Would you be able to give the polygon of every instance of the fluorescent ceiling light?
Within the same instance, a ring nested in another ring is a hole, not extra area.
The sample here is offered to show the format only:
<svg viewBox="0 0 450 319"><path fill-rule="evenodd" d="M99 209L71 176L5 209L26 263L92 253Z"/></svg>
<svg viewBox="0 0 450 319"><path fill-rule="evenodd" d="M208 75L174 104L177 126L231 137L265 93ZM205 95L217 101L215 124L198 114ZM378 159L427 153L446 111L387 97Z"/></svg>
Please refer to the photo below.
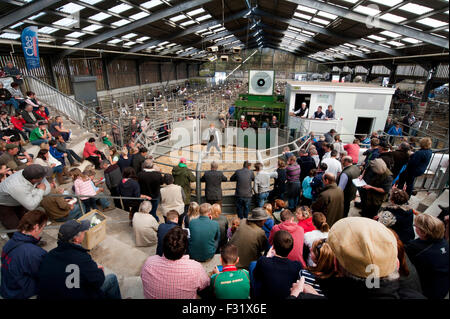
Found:
<svg viewBox="0 0 450 319"><path fill-rule="evenodd" d="M54 41L54 39L44 38L39 38L39 40L37 41L45 43L49 43Z"/></svg>
<svg viewBox="0 0 450 319"><path fill-rule="evenodd" d="M8 32L0 34L0 38L9 39L17 39L21 37L21 35L19 34L13 33L9 33Z"/></svg>
<svg viewBox="0 0 450 319"><path fill-rule="evenodd" d="M137 38L136 41L145 41L151 38L147 36L142 36L144 37Z"/></svg>
<svg viewBox="0 0 450 319"><path fill-rule="evenodd" d="M204 12L206 11L202 8L198 8L200 9L193 10L189 12L186 13L190 16L194 16Z"/></svg>
<svg viewBox="0 0 450 319"><path fill-rule="evenodd" d="M360 5L355 8L352 10L369 16L373 16L381 12L380 11L374 8L364 6Z"/></svg>
<svg viewBox="0 0 450 319"><path fill-rule="evenodd" d="M99 13L98 13L94 15L89 17L89 19L91 19L97 21L101 21L106 19L110 17L111 17L111 15L106 13L101 12Z"/></svg>
<svg viewBox="0 0 450 319"><path fill-rule="evenodd" d="M402 35L389 31L385 30L387 31L383 31L379 33L381 34L392 38L396 38Z"/></svg>
<svg viewBox="0 0 450 319"><path fill-rule="evenodd" d="M423 19L417 20L417 23L423 24L435 28L447 25L449 23L438 20L430 18L425 18Z"/></svg>
<svg viewBox="0 0 450 319"><path fill-rule="evenodd" d="M15 28L20 26L24 24L23 22L18 22L20 23L17 23L11 26L10 28L14 29Z"/></svg>
<svg viewBox="0 0 450 319"><path fill-rule="evenodd" d="M416 14L418 15L421 14L427 13L433 10L434 9L424 6L413 3L409 3L399 8L401 10Z"/></svg>
<svg viewBox="0 0 450 319"><path fill-rule="evenodd" d="M80 1L88 4L93 5L102 1L104 0L80 0Z"/></svg>
<svg viewBox="0 0 450 319"><path fill-rule="evenodd" d="M58 11L64 12L70 14L72 14L80 11L85 8L85 7L71 2L63 6L56 9Z"/></svg>
<svg viewBox="0 0 450 319"><path fill-rule="evenodd" d="M38 33L49 34L51 34L59 30L59 29L46 26L38 29Z"/></svg>
<svg viewBox="0 0 450 319"><path fill-rule="evenodd" d="M302 19L309 20L313 17L308 15L307 15L297 12L295 12L294 15L294 17L297 17Z"/></svg>
<svg viewBox="0 0 450 319"><path fill-rule="evenodd" d="M71 41L67 41L62 44L65 45L71 46L79 43L79 41L69 40Z"/></svg>
<svg viewBox="0 0 450 319"><path fill-rule="evenodd" d="M196 17L196 21L200 22L206 20L210 18L211 18L213 17L209 14L201 16L197 18Z"/></svg>
<svg viewBox="0 0 450 319"><path fill-rule="evenodd" d="M45 12L42 12L38 14L30 17L29 16L28 20L34 20L46 14Z"/></svg>
<svg viewBox="0 0 450 319"><path fill-rule="evenodd" d="M112 23L112 25L119 27L130 23L130 21L125 19L120 19L122 20L119 20L115 22Z"/></svg>
<svg viewBox="0 0 450 319"><path fill-rule="evenodd" d="M322 24L326 25L330 23L330 21L322 19L316 18L316 17L312 19L312 21Z"/></svg>
<svg viewBox="0 0 450 319"><path fill-rule="evenodd" d="M158 0L150 0L152 1L148 1L140 5L144 8L149 9L159 5L163 3L162 1Z"/></svg>
<svg viewBox="0 0 450 319"><path fill-rule="evenodd" d="M374 35L370 35L366 37L377 41L383 41L387 39L385 38Z"/></svg>
<svg viewBox="0 0 450 319"><path fill-rule="evenodd" d="M126 11L132 8L133 7L127 4L123 3L108 9L108 11L113 12L118 14L122 12Z"/></svg>
<svg viewBox="0 0 450 319"><path fill-rule="evenodd" d="M79 22L78 21L78 20L73 19L69 18L64 18L52 23L54 24L52 25L57 25L62 26L69 27Z"/></svg>
<svg viewBox="0 0 450 319"><path fill-rule="evenodd" d="M107 42L107 43L111 44L115 44L120 42L123 40L119 39L114 39Z"/></svg>
<svg viewBox="0 0 450 319"><path fill-rule="evenodd" d="M396 23L402 22L402 21L406 20L406 18L398 16L399 15L389 14L391 13L387 13L385 14L380 16L380 19L385 20Z"/></svg>
<svg viewBox="0 0 450 319"><path fill-rule="evenodd" d="M315 9L300 5L298 5L297 7L297 11L298 10L314 14L318 11Z"/></svg>
<svg viewBox="0 0 450 319"><path fill-rule="evenodd" d="M92 24L88 26L82 29L82 30L87 31L88 31L92 32L97 30L103 28L102 26L94 24Z"/></svg>
<svg viewBox="0 0 450 319"><path fill-rule="evenodd" d="M66 37L69 37L78 38L86 34L82 32L74 31L76 32L73 32L69 34L66 35Z"/></svg>
<svg viewBox="0 0 450 319"><path fill-rule="evenodd" d="M182 20L186 18L188 18L183 14L179 14L181 15L178 15L169 19L170 21L175 22Z"/></svg>
<svg viewBox="0 0 450 319"><path fill-rule="evenodd" d="M139 20L150 15L149 13L145 12L141 11L143 12L140 12L136 14L130 15L132 16L128 17L134 20Z"/></svg>
<svg viewBox="0 0 450 319"><path fill-rule="evenodd" d="M317 15L320 16L331 19L333 20L337 18L337 15L331 14L326 12L320 11L319 11Z"/></svg>
<svg viewBox="0 0 450 319"><path fill-rule="evenodd" d="M195 21L193 20L189 20L180 24L182 26L187 26L195 23Z"/></svg>
<svg viewBox="0 0 450 319"><path fill-rule="evenodd" d="M422 41L412 38L404 38L400 40L410 43L415 44L421 43Z"/></svg>
<svg viewBox="0 0 450 319"><path fill-rule="evenodd" d="M369 0L372 2L378 3L386 6L391 7L396 5L402 2L404 0Z"/></svg>

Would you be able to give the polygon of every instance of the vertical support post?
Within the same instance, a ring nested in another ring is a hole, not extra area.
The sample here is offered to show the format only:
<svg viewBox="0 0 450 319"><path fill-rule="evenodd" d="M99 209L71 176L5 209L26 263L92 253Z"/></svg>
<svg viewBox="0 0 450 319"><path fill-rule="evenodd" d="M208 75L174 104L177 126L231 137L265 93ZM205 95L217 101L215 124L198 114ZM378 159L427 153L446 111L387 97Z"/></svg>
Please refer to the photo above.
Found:
<svg viewBox="0 0 450 319"><path fill-rule="evenodd" d="M110 90L109 77L107 66L107 60L103 58L102 59L102 69L104 82L105 88L106 90Z"/></svg>
<svg viewBox="0 0 450 319"><path fill-rule="evenodd" d="M139 87L141 86L140 66L140 62L138 58L136 61L135 59L136 75L136 81L138 82L136 82Z"/></svg>
<svg viewBox="0 0 450 319"><path fill-rule="evenodd" d="M158 80L161 84L163 80L162 79L162 68L161 63L158 63Z"/></svg>
<svg viewBox="0 0 450 319"><path fill-rule="evenodd" d="M370 81L370 80L372 73L372 67L374 66L370 65L368 68L368 72L366 77L366 81L364 82L369 83Z"/></svg>
<svg viewBox="0 0 450 319"><path fill-rule="evenodd" d="M55 71L54 70L54 66L55 64L52 58L50 57L49 56L48 61L49 61L50 73L53 86L59 91L59 87Z"/></svg>

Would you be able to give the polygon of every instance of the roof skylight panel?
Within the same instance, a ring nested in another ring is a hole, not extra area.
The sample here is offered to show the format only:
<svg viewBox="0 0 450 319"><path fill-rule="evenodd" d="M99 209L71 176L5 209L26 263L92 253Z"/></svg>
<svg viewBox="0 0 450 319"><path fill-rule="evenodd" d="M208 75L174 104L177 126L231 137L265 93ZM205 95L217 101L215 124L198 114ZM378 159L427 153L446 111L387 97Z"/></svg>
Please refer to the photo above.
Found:
<svg viewBox="0 0 450 319"><path fill-rule="evenodd" d="M328 20L326 20L314 17L312 20L313 21L317 23L319 23L325 25L329 24L331 22Z"/></svg>
<svg viewBox="0 0 450 319"><path fill-rule="evenodd" d="M170 21L175 22L182 20L187 18L187 16L183 14L179 14L181 15L178 15L169 19Z"/></svg>
<svg viewBox="0 0 450 319"><path fill-rule="evenodd" d="M128 17L134 20L139 20L150 15L149 13L143 11L138 13L137 13L130 16Z"/></svg>
<svg viewBox="0 0 450 319"><path fill-rule="evenodd" d="M195 21L193 20L189 20L180 24L182 26L186 26L190 25L195 24Z"/></svg>
<svg viewBox="0 0 450 319"><path fill-rule="evenodd" d="M82 30L87 31L88 31L92 32L97 30L103 28L102 26L94 24L92 24L88 26L82 29Z"/></svg>
<svg viewBox="0 0 450 319"><path fill-rule="evenodd" d="M67 4L56 9L58 11L64 12L69 14L73 14L82 10L86 7L71 2Z"/></svg>
<svg viewBox="0 0 450 319"><path fill-rule="evenodd" d="M80 0L80 1L91 5L95 5L95 4L100 2L104 0Z"/></svg>
<svg viewBox="0 0 450 319"><path fill-rule="evenodd" d="M374 35L370 35L366 37L377 41L384 41L387 39L379 36Z"/></svg>
<svg viewBox="0 0 450 319"><path fill-rule="evenodd" d="M162 1L158 0L152 0L141 4L142 7L146 9L150 9L159 5L163 3Z"/></svg>
<svg viewBox="0 0 450 319"><path fill-rule="evenodd" d="M135 44L136 44L136 42L130 41L126 43L124 43L124 46L131 46Z"/></svg>
<svg viewBox="0 0 450 319"><path fill-rule="evenodd" d="M205 12L206 11L202 8L200 8L193 10L186 13L190 16L194 16Z"/></svg>
<svg viewBox="0 0 450 319"><path fill-rule="evenodd" d="M379 12L381 11L374 8L360 5L353 9L353 11L361 13L369 16L373 16L379 14L377 13L381 13Z"/></svg>
<svg viewBox="0 0 450 319"><path fill-rule="evenodd" d="M122 38L127 39L129 39L138 35L135 33L129 33L127 34L122 36Z"/></svg>
<svg viewBox="0 0 450 319"><path fill-rule="evenodd" d="M109 41L106 43L111 44L116 44L124 40L118 39L114 39Z"/></svg>
<svg viewBox="0 0 450 319"><path fill-rule="evenodd" d="M78 38L86 34L82 32L74 31L76 32L73 32L69 34L66 35L66 37Z"/></svg>
<svg viewBox="0 0 450 319"><path fill-rule="evenodd" d="M120 19L122 20L119 20L115 22L112 23L112 25L119 27L130 23L130 21L125 19Z"/></svg>
<svg viewBox="0 0 450 319"><path fill-rule="evenodd" d="M11 26L10 28L13 29L20 26L24 24L23 22L18 22L20 23L17 23Z"/></svg>
<svg viewBox="0 0 450 319"><path fill-rule="evenodd" d="M380 19L385 20L396 23L402 22L402 21L406 20L406 18L396 15L389 13L387 13L380 16Z"/></svg>
<svg viewBox="0 0 450 319"><path fill-rule="evenodd" d="M423 19L417 20L417 24L418 23L429 26L435 28L447 25L449 23L445 22L431 18L425 18Z"/></svg>
<svg viewBox="0 0 450 319"><path fill-rule="evenodd" d="M97 21L102 21L110 17L111 17L111 15L106 13L100 12L94 15L89 17L89 19L91 19Z"/></svg>
<svg viewBox="0 0 450 319"><path fill-rule="evenodd" d="M138 38L134 41L139 41L140 42L145 41L150 39L151 38L147 36L143 36L143 37Z"/></svg>
<svg viewBox="0 0 450 319"><path fill-rule="evenodd" d="M34 20L46 14L45 12L41 12L28 18L28 20Z"/></svg>
<svg viewBox="0 0 450 319"><path fill-rule="evenodd" d="M297 7L297 11L298 10L314 14L318 11L315 9L300 5L298 5Z"/></svg>
<svg viewBox="0 0 450 319"><path fill-rule="evenodd" d="M402 0L369 0L372 2L378 3L386 6L391 7L396 5L404 1Z"/></svg>
<svg viewBox="0 0 450 319"><path fill-rule="evenodd" d="M212 18L213 17L209 14L208 14L201 16L195 19L195 20L199 22Z"/></svg>
<svg viewBox="0 0 450 319"><path fill-rule="evenodd" d="M59 29L51 27L46 26L38 29L38 33L49 34L51 34L59 30Z"/></svg>
<svg viewBox="0 0 450 319"><path fill-rule="evenodd" d="M337 15L331 14L326 12L320 11L316 14L319 16L320 16L331 19L333 20L337 18Z"/></svg>
<svg viewBox="0 0 450 319"><path fill-rule="evenodd" d="M62 26L67 27L73 26L75 24L79 22L79 21L74 19L68 18L65 18L58 20L52 23L54 25Z"/></svg>
<svg viewBox="0 0 450 319"><path fill-rule="evenodd" d="M167 41L165 41L160 43L159 42L158 46L165 46L163 45L170 43Z"/></svg>
<svg viewBox="0 0 450 319"><path fill-rule="evenodd" d="M9 39L17 39L21 37L21 35L20 34L5 32L0 34L0 38Z"/></svg>
<svg viewBox="0 0 450 319"><path fill-rule="evenodd" d="M397 41L390 41L386 43L396 46L402 46L406 45L402 43Z"/></svg>
<svg viewBox="0 0 450 319"><path fill-rule="evenodd" d="M385 30L385 31L380 32L380 34L393 38L398 38L396 37L402 36L400 34Z"/></svg>
<svg viewBox="0 0 450 319"><path fill-rule="evenodd" d="M220 27L222 28L219 28L213 31L218 32L225 30L225 27Z"/></svg>
<svg viewBox="0 0 450 319"><path fill-rule="evenodd" d="M79 41L71 40L64 42L63 45L71 46L79 43Z"/></svg>
<svg viewBox="0 0 450 319"><path fill-rule="evenodd" d="M108 10L108 11L113 12L117 14L121 13L122 12L126 11L132 8L132 6L124 3L117 5L109 9Z"/></svg>
<svg viewBox="0 0 450 319"><path fill-rule="evenodd" d="M309 20L313 17L308 15L307 15L297 12L295 12L294 15L294 17L297 17L302 19Z"/></svg>
<svg viewBox="0 0 450 319"><path fill-rule="evenodd" d="M413 3L409 3L399 8L399 10L401 10L416 14L418 15L422 14L427 13L433 10L434 9L424 6Z"/></svg>
<svg viewBox="0 0 450 319"><path fill-rule="evenodd" d="M401 39L401 40L409 43L416 44L423 42L414 38L410 38L408 37L406 38Z"/></svg>

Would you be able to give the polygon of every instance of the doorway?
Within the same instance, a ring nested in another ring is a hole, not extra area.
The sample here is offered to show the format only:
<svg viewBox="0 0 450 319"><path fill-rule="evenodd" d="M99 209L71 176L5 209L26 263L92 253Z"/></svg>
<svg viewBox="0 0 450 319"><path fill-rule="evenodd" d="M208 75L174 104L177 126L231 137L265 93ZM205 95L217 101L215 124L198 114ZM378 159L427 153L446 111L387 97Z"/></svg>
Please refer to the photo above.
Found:
<svg viewBox="0 0 450 319"><path fill-rule="evenodd" d="M304 101L306 104L308 109L307 113L307 117L308 117L309 109L311 98L311 94L296 94L294 111L296 111L301 108L301 105Z"/></svg>
<svg viewBox="0 0 450 319"><path fill-rule="evenodd" d="M361 137L361 135L370 135L372 131L373 124L374 118L362 117L358 117L355 132L355 136L357 137Z"/></svg>

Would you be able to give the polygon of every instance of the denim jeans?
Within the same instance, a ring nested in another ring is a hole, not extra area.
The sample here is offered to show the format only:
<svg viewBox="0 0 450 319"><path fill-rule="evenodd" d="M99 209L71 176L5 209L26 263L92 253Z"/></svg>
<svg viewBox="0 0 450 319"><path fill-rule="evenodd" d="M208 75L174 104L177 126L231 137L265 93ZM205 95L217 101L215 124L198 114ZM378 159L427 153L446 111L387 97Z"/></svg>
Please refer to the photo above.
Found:
<svg viewBox="0 0 450 319"><path fill-rule="evenodd" d="M269 195L269 192L263 192L265 193L261 193L257 194L257 202L258 207L263 207L265 202L267 199Z"/></svg>
<svg viewBox="0 0 450 319"><path fill-rule="evenodd" d="M63 222L74 219L77 219L83 216L79 204L75 204L73 209L69 212L68 216L58 219L54 220L58 222Z"/></svg>
<svg viewBox="0 0 450 319"><path fill-rule="evenodd" d="M19 108L19 104L16 100L15 98L10 98L12 99L6 100L3 102L8 105L14 105L12 106L16 109L14 110L18 110Z"/></svg>
<svg viewBox="0 0 450 319"><path fill-rule="evenodd" d="M96 203L96 199L94 198L87 198L89 199L82 200L82 202L84 206L85 213L87 213L91 210L93 209L97 209Z"/></svg>
<svg viewBox="0 0 450 319"><path fill-rule="evenodd" d="M110 206L110 203L108 199L106 198L100 198L96 200L99 202L103 209L104 209ZM103 193L100 193L98 194L97 195L105 196L105 194Z"/></svg>
<svg viewBox="0 0 450 319"><path fill-rule="evenodd" d="M159 198L155 198L151 200L152 206L152 210L150 212L151 215L155 218L158 223L159 221L159 217L157 215L157 210L159 203Z"/></svg>
<svg viewBox="0 0 450 319"><path fill-rule="evenodd" d="M106 298L109 299L122 299L122 298L119 285L117 278L115 274L109 274L105 276L105 279L103 284L100 288L100 290L104 293Z"/></svg>
<svg viewBox="0 0 450 319"><path fill-rule="evenodd" d="M48 140L46 139L36 139L38 140L30 141L32 145L39 145L43 143L48 143Z"/></svg>
<svg viewBox="0 0 450 319"><path fill-rule="evenodd" d="M237 197L236 200L236 204L237 214L240 219L247 218L248 216L249 210L250 212L251 197Z"/></svg>
<svg viewBox="0 0 450 319"><path fill-rule="evenodd" d="M70 149L66 149L65 153L67 154L67 158L71 165L75 164L74 163L74 159L78 161L78 162L82 162L82 160L74 151Z"/></svg>

